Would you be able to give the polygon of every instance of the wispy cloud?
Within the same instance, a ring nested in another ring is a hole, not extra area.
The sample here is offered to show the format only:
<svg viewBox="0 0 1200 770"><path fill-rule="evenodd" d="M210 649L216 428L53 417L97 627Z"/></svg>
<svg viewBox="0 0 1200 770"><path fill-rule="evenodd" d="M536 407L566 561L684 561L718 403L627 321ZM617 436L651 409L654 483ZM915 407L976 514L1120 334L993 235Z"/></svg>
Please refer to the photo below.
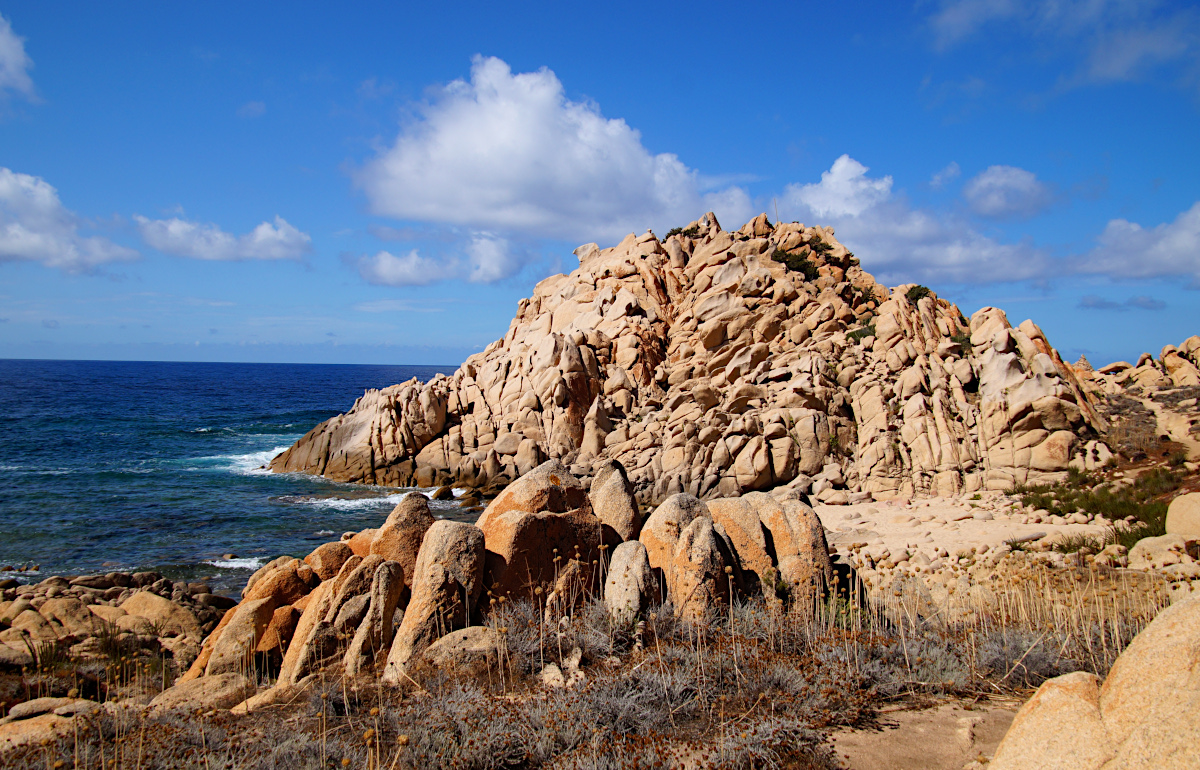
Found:
<svg viewBox="0 0 1200 770"><path fill-rule="evenodd" d="M957 162L952 162L933 175L930 180L930 186L936 189L940 189L961 175L961 168Z"/></svg>
<svg viewBox="0 0 1200 770"><path fill-rule="evenodd" d="M35 98L34 84L28 72L33 68L33 63L24 48L24 39L16 35L7 19L0 15L0 100L10 93L20 94L29 99Z"/></svg>
<svg viewBox="0 0 1200 770"><path fill-rule="evenodd" d="M297 259L311 251L311 238L277 215L272 223L264 221L247 234L235 236L220 229L217 225L190 221L175 217L168 219L152 220L136 214L134 218L147 245L164 253L197 259L222 261L235 260L264 260Z"/></svg>
<svg viewBox="0 0 1200 770"><path fill-rule="evenodd" d="M412 312L419 313L430 313L443 312L445 308L427 303L400 299L387 299L359 303L354 306L355 311L370 313Z"/></svg>
<svg viewBox="0 0 1200 770"><path fill-rule="evenodd" d="M979 216L1000 220L1029 218L1045 211L1054 198L1049 187L1038 179L1035 174L1024 169L1002 165L993 165L967 182L962 193L971 210Z"/></svg>
<svg viewBox="0 0 1200 770"><path fill-rule="evenodd" d="M1003 25L1006 31L1015 30L1031 39L1051 47L1055 54L1066 53L1074 62L1075 72L1064 73L1058 85L1067 88L1089 82L1108 82L1138 79L1165 65L1174 63L1193 68L1200 63L1200 15L1195 8L1150 0L978 0L942 0L928 19L935 49L943 51L956 47L977 36L987 27Z"/></svg>
<svg viewBox="0 0 1200 770"><path fill-rule="evenodd" d="M257 118L263 116L266 112L266 106L264 102L260 101L250 101L240 107L237 111L237 115L242 118Z"/></svg>
<svg viewBox="0 0 1200 770"><path fill-rule="evenodd" d="M1112 300L1095 295L1085 295L1079 302L1078 307L1084 309L1111 311L1121 312L1136 309L1140 310L1157 311L1165 309L1167 305L1164 301L1144 295L1134 296L1122 301Z"/></svg>

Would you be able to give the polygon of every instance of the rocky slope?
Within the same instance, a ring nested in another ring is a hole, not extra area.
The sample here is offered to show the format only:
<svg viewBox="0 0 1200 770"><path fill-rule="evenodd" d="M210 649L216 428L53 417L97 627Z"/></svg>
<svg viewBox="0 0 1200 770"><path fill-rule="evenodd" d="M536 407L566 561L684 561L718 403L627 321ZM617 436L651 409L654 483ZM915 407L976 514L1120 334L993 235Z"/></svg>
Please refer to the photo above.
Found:
<svg viewBox="0 0 1200 770"><path fill-rule="evenodd" d="M770 224L764 214L733 233L724 231L712 213L661 241L649 232L603 250L591 243L577 249L579 269L544 279L520 305L506 335L464 362L454 375L367 391L348 412L319 425L271 463L272 470L320 474L335 480L390 485L500 487L549 458L560 459L585 481L598 461L618 459L627 469L639 502L652 505L681 490L707 500L787 484L825 500L959 493L1057 479L1073 460L1093 455L1095 435L1107 425L1089 393L1031 320L1012 328L1001 309L982 308L968 320L957 307L920 286L883 287L825 228L792 223Z"/></svg>

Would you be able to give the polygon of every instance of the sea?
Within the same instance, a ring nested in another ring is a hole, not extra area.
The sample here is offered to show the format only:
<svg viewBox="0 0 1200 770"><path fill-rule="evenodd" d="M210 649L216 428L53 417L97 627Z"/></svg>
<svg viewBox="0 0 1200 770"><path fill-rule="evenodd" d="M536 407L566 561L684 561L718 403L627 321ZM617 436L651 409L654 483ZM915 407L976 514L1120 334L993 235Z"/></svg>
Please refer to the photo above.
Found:
<svg viewBox="0 0 1200 770"><path fill-rule="evenodd" d="M454 367L287 364L0 360L0 570L0 576L33 583L47 576L154 570L174 580L206 580L219 592L233 596L259 566L280 555L304 556L321 543L338 539L343 532L378 526L406 493L431 491L336 483L305 474L274 474L265 469L270 460L318 423L347 410L365 390L452 372ZM473 522L478 514L464 512L453 500L430 502L436 517Z"/></svg>

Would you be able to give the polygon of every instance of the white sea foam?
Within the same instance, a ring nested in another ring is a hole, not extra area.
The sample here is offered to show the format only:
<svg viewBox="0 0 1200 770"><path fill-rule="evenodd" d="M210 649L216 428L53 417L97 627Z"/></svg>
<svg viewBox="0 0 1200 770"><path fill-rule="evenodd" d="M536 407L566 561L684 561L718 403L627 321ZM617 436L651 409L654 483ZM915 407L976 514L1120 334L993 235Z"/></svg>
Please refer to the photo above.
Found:
<svg viewBox="0 0 1200 770"><path fill-rule="evenodd" d="M200 461L205 461L215 463L210 466L241 475L259 475L271 473L265 466L276 456L288 449L290 445L276 447L270 450L241 454L211 456L196 458Z"/></svg>
<svg viewBox="0 0 1200 770"><path fill-rule="evenodd" d="M220 559L205 561L204 563L218 568L256 570L264 565L265 560L261 558L236 558L234 559Z"/></svg>
<svg viewBox="0 0 1200 770"><path fill-rule="evenodd" d="M327 536L335 534L333 530L320 530L314 533L317 536Z"/></svg>
<svg viewBox="0 0 1200 770"><path fill-rule="evenodd" d="M383 496L375 497L340 498L334 497L300 497L288 499L290 503L311 506L317 508L341 511L347 511L366 510L387 507L393 507L401 501L407 493L396 493Z"/></svg>

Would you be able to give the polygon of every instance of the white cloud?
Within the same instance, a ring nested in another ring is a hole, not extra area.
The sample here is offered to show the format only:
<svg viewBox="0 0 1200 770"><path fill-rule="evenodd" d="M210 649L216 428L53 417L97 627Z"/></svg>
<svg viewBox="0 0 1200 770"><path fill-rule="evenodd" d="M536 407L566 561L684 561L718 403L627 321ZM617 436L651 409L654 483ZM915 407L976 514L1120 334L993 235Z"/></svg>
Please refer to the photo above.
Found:
<svg viewBox="0 0 1200 770"><path fill-rule="evenodd" d="M1031 172L1013 166L993 165L967 182L963 194L971 210L978 215L995 219L1009 219L1028 218L1042 212L1052 202L1053 196L1049 188Z"/></svg>
<svg viewBox="0 0 1200 770"><path fill-rule="evenodd" d="M0 14L0 97L4 96L6 91L16 92L32 98L34 94L33 82L29 75L29 71L34 65L24 49L24 39L15 34L9 21Z"/></svg>
<svg viewBox="0 0 1200 770"><path fill-rule="evenodd" d="M1076 261L1076 268L1079 272L1101 274L1117 279L1134 279L1176 277L1191 277L1193 285L1200 286L1200 201L1168 223L1164 223L1148 229L1124 219L1111 220L1097 239L1097 247Z"/></svg>
<svg viewBox="0 0 1200 770"><path fill-rule="evenodd" d="M413 249L407 255L397 256L382 250L372 257L362 257L357 262L357 267L361 276L370 283L375 285L400 286L426 285L449 278L458 273L458 268L456 264L447 265L437 260L420 256L418 249Z"/></svg>
<svg viewBox="0 0 1200 770"><path fill-rule="evenodd" d="M78 217L62 205L56 189L39 177L14 172L0 166L0 261L34 261L69 272L87 272L103 264L137 258L138 253L101 237L85 237L78 233L80 223Z"/></svg>
<svg viewBox="0 0 1200 770"><path fill-rule="evenodd" d="M508 240L491 233L475 233L466 247L470 268L468 280L477 283L492 283L513 275L523 266L524 262L521 258L511 247Z"/></svg>
<svg viewBox="0 0 1200 770"><path fill-rule="evenodd" d="M891 284L913 281L933 283L978 283L1016 281L1039 277L1046 270L1047 256L1027 243L1002 244L978 232L966 220L954 214L939 214L911 207L905 199L892 196L892 177L868 178L867 168L843 154L817 184L788 186L783 200L789 212L798 212L805 221L815 220L834 225L839 239L859 257L866 268L883 282Z"/></svg>
<svg viewBox="0 0 1200 770"><path fill-rule="evenodd" d="M605 118L596 104L567 100L562 84L551 70L515 74L500 58L474 58L469 81L457 80L442 88L417 111L416 119L402 127L396 142L358 170L355 181L366 194L371 212L404 220L447 223L496 232L517 231L538 236L582 240L618 239L628 232L683 224L697 217L706 204L699 175L670 153L653 155L642 145L640 134L623 120ZM726 190L707 200L740 207L746 199ZM729 210L716 212L735 221L747 215L748 211Z"/></svg>
<svg viewBox="0 0 1200 770"><path fill-rule="evenodd" d="M298 230L281 217L276 216L273 224L264 221L247 234L236 236L225 232L215 225L195 222L175 217L163 220L152 220L139 215L135 215L141 235L148 245L164 253L205 260L260 260L296 259L311 250L311 239L309 235Z"/></svg>
<svg viewBox="0 0 1200 770"><path fill-rule="evenodd" d="M930 186L938 190L961 175L961 168L957 162L952 162L931 177Z"/></svg>
<svg viewBox="0 0 1200 770"><path fill-rule="evenodd" d="M848 156L844 154L835 160L830 170L822 173L820 183L802 185L789 185L785 190L785 197L813 212L816 216L824 218L856 217L866 210L890 198L893 181L891 176L874 179L867 177L866 173L869 169Z"/></svg>
<svg viewBox="0 0 1200 770"><path fill-rule="evenodd" d="M990 24L1002 24L1036 38L1052 39L1055 53L1062 53L1064 41L1077 42L1084 54L1077 73L1061 82L1059 87L1088 82L1124 81L1138 77L1157 66L1176 61L1200 63L1200 18L1194 8L1178 8L1153 0L981 0L942 0L939 9L929 17L936 49L945 50L965 42Z"/></svg>

